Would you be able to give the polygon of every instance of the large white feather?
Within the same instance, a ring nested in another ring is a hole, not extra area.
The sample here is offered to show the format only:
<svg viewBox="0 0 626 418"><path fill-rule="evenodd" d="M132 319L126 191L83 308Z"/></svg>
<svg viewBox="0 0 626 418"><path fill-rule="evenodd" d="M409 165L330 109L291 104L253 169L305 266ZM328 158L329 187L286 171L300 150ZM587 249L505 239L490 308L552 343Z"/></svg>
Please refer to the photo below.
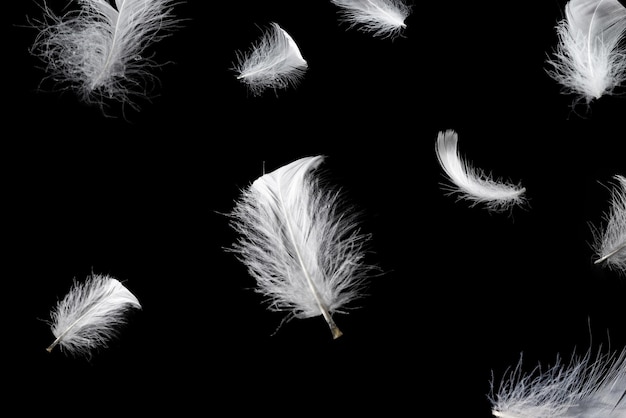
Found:
<svg viewBox="0 0 626 418"><path fill-rule="evenodd" d="M557 30L559 40L554 58L547 61L553 67L547 72L569 92L576 94L585 99L587 103L611 92L626 79L626 50L621 42L626 28L626 8L617 0L570 0L565 7L566 18L558 23Z"/></svg>
<svg viewBox="0 0 626 418"><path fill-rule="evenodd" d="M166 31L177 25L172 13L172 0L115 0L115 8L106 0L77 0L80 9L60 17L44 6L45 17L41 25L41 30L33 45L32 52L44 60L51 78L65 88L74 89L85 102L102 104L104 100L110 99L133 105L133 96L142 96L148 93L149 86L157 79L149 70L156 65L152 58L153 53L146 53L146 48L166 35Z"/></svg>
<svg viewBox="0 0 626 418"><path fill-rule="evenodd" d="M361 233L357 221L357 213L346 205L339 192L323 186L316 171L324 159L320 155L297 160L257 179L250 187L244 190L232 213L233 219L232 226L241 235L233 249L258 283L257 291L266 296L271 310L288 312L299 319L323 315L331 329L334 338L340 337L341 332L331 317L332 312L341 312L346 305L361 296L365 278L371 267L364 265L365 246L370 236Z"/></svg>
<svg viewBox="0 0 626 418"><path fill-rule="evenodd" d="M235 66L238 79L247 84L253 94L258 95L268 88L281 89L296 85L300 81L309 66L292 37L276 23L271 23L270 27L263 35L259 42L252 47L248 53L237 53L238 62Z"/></svg>
<svg viewBox="0 0 626 418"><path fill-rule="evenodd" d="M481 169L475 168L461 157L457 149L458 135L454 130L439 132L436 144L436 155L441 166L453 185L448 187L452 193L458 193L462 199L470 200L473 204L484 203L489 210L496 211L504 211L513 205L523 203L525 188L495 180Z"/></svg>
<svg viewBox="0 0 626 418"><path fill-rule="evenodd" d="M361 31L372 33L373 36L385 38L389 37L393 38L399 35L406 26L405 21L410 13L410 8L405 4L403 0L331 0L333 4L337 5L340 9L344 20L352 27L358 27Z"/></svg>
<svg viewBox="0 0 626 418"><path fill-rule="evenodd" d="M92 275L84 283L75 283L68 293L57 305L51 314L52 319L51 328L56 339L46 350L51 351L57 345L71 354L89 356L94 348L106 346L107 342L116 334L116 328L125 322L125 312L131 308L141 308L139 301L132 293L117 280L105 275Z"/></svg>
<svg viewBox="0 0 626 418"><path fill-rule="evenodd" d="M594 231L595 241L594 245L598 258L595 262L596 264L604 262L611 268L626 273L626 178L620 175L616 175L615 179L617 183L617 187L612 191L611 204L609 212L605 217L607 223L603 232Z"/></svg>
<svg viewBox="0 0 626 418"><path fill-rule="evenodd" d="M492 406L492 415L502 418L622 418L626 416L626 402L623 397L626 392L626 351L622 351L619 356L599 354L593 359L589 352L581 358L574 356L567 366L557 359L555 365L543 370L539 367L529 374L523 374L521 358L515 369L504 378L496 391L493 380L489 396Z"/></svg>

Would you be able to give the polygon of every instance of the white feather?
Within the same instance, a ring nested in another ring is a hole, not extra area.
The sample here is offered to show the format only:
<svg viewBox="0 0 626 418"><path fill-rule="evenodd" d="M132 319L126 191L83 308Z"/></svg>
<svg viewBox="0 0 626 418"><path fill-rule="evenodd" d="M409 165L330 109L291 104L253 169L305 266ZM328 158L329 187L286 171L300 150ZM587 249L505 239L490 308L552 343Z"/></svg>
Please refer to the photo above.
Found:
<svg viewBox="0 0 626 418"><path fill-rule="evenodd" d="M340 9L344 20L352 27L358 27L361 31L372 33L373 36L385 38L389 37L393 38L399 35L406 26L405 21L410 13L410 8L405 4L403 0L331 0L333 4L337 5Z"/></svg>
<svg viewBox="0 0 626 418"><path fill-rule="evenodd" d="M268 88L281 89L296 85L300 81L309 66L292 37L276 23L271 23L270 27L263 35L259 42L253 46L248 53L237 53L238 63L234 66L238 74L237 78L246 84L253 94L258 95Z"/></svg>
<svg viewBox="0 0 626 418"><path fill-rule="evenodd" d="M470 200L474 204L484 203L489 210L496 211L504 211L513 205L523 203L525 188L495 180L481 169L475 168L461 157L457 149L458 135L454 130L439 132L436 144L436 155L441 166L449 179L454 184L448 187L451 193L458 193L462 199Z"/></svg>
<svg viewBox="0 0 626 418"><path fill-rule="evenodd" d="M558 43L554 58L547 61L553 68L547 72L565 88L566 92L573 93L585 99L587 103L605 94L609 94L626 79L626 50L621 42L626 28L626 8L617 0L570 0L565 7L566 18L557 24Z"/></svg>
<svg viewBox="0 0 626 418"><path fill-rule="evenodd" d="M51 326L52 332L57 339L46 350L51 351L58 344L63 350L67 350L70 354L89 356L93 349L99 347L105 347L108 341L116 335L116 328L125 322L125 312L131 308L141 308L140 303L134 295L117 280L105 275L92 275L84 283L76 283L64 298L57 305L51 314L52 319Z"/></svg>
<svg viewBox="0 0 626 418"><path fill-rule="evenodd" d="M404 22L412 10L401 0L331 0L335 5L339 6L344 20L352 27L357 27L364 32L368 32L375 36L383 38L394 38L398 36L406 26Z"/></svg>
<svg viewBox="0 0 626 418"><path fill-rule="evenodd" d="M555 365L543 370L539 367L529 374L523 375L521 358L515 370L504 377L496 392L492 379L489 399L492 405L492 415L502 418L622 418L626 416L626 402L623 397L626 392L626 351L622 351L619 356L598 354L595 359L591 358L589 351L583 358L573 357L569 365L563 365L558 357Z"/></svg>
<svg viewBox="0 0 626 418"><path fill-rule="evenodd" d="M371 267L364 265L365 246L370 237L361 233L357 222L357 214L347 206L339 192L323 186L317 173L318 168L324 157L316 156L299 159L257 179L242 195L232 213L233 219L232 226L241 235L233 249L256 280L258 292L266 296L270 309L274 311L287 311L298 319L323 315L331 329L334 339L342 334L331 317L332 312L341 312L346 305L361 296L365 278Z"/></svg>
<svg viewBox="0 0 626 418"><path fill-rule="evenodd" d="M612 191L611 204L609 212L605 217L606 221L606 226L603 232L594 231L595 241L594 245L598 258L595 262L596 264L604 262L611 268L626 273L626 178L622 176L618 175L614 177L617 182L617 187Z"/></svg>
<svg viewBox="0 0 626 418"><path fill-rule="evenodd" d="M176 22L172 14L172 0L115 0L115 8L107 0L77 0L80 9L58 18L48 7L44 7L45 18L40 23L41 30L32 47L32 52L44 61L50 77L62 87L75 90L84 102L102 104L106 98L135 106L132 100L136 96L143 96L147 94L151 84L157 79L149 70L157 65L152 59L152 53L146 51L147 47L165 36L165 31L174 27Z"/></svg>

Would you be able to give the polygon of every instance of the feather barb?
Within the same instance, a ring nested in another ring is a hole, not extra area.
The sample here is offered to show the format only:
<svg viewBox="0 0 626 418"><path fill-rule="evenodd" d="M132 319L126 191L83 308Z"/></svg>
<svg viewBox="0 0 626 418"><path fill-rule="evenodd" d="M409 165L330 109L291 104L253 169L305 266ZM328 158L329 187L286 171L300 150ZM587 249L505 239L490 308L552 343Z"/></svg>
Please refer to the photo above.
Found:
<svg viewBox="0 0 626 418"><path fill-rule="evenodd" d="M297 245L294 245L294 250L303 273L310 290L313 295L318 306L332 333L333 339L339 338L343 334L334 321L328 309L328 308L322 300L316 287L312 280L302 256L301 252ZM282 193L279 193L283 214L286 221L285 223L289 233L289 237L292 242L297 242L293 230L292 223L289 218L289 214L285 212L285 202Z"/></svg>

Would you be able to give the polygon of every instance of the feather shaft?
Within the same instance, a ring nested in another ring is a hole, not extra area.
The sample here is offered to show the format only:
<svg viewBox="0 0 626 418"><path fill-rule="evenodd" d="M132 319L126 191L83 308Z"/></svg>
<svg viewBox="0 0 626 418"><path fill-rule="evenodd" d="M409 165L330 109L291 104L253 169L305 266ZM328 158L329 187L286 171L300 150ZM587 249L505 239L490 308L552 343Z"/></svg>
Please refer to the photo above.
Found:
<svg viewBox="0 0 626 418"><path fill-rule="evenodd" d="M101 84L103 78L108 71L112 63L113 51L115 51L115 45L117 45L120 32L120 21L119 16L125 14L125 8L129 2L128 0L122 2L120 7L118 11L113 10L108 4L104 4L105 10L107 6L112 11L108 14L112 21L114 21L113 36L111 43L114 46L108 50L105 61L100 72L94 79L91 85L91 89L95 88Z"/></svg>
<svg viewBox="0 0 626 418"><path fill-rule="evenodd" d="M72 330L76 325L90 313L90 311L89 310L86 314L81 317L77 319L72 323L61 333L59 335L53 342L51 345L46 348L46 351L51 352L56 347L66 334Z"/></svg>
<svg viewBox="0 0 626 418"><path fill-rule="evenodd" d="M599 264L605 261L618 253L622 250L626 248L626 242L617 247L613 250L604 255L600 258L594 261L594 264Z"/></svg>
<svg viewBox="0 0 626 418"><path fill-rule="evenodd" d="M612 411L615 411L616 409L625 398L626 396L626 388L623 393L617 402Z"/></svg>

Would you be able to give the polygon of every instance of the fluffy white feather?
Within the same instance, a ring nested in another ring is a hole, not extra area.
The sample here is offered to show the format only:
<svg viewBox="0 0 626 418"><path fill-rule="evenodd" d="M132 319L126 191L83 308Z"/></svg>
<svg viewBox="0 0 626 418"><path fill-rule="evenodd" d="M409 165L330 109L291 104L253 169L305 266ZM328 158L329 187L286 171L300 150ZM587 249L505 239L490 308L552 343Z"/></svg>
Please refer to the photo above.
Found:
<svg viewBox="0 0 626 418"><path fill-rule="evenodd" d="M622 418L626 416L626 403L623 398L626 391L626 351L622 351L619 356L599 354L593 359L589 351L583 358L573 357L569 365L562 364L559 358L554 365L544 370L539 366L529 374L522 374L522 359L513 371L504 377L498 389L495 389L493 379L489 399L492 405L492 415L502 418Z"/></svg>
<svg viewBox="0 0 626 418"><path fill-rule="evenodd" d="M157 78L149 71L157 65L152 59L152 53L147 53L146 48L166 35L168 29L175 27L177 21L172 14L172 0L115 0L115 7L107 0L77 0L79 9L60 17L44 6L44 19L39 25L41 30L32 47L32 52L44 61L50 77L62 88L68 88L76 91L81 99L89 103L103 104L105 100L113 100L134 106L133 97L145 96Z"/></svg>
<svg viewBox="0 0 626 418"><path fill-rule="evenodd" d="M439 132L436 144L436 154L440 164L448 178L453 184L447 187L451 193L458 193L462 199L470 200L474 204L483 203L491 211L504 211L513 205L523 203L525 188L500 181L493 180L491 176L480 169L475 168L461 157L457 149L458 135L454 130Z"/></svg>
<svg viewBox="0 0 626 418"><path fill-rule="evenodd" d="M57 345L71 354L89 356L92 350L98 347L105 347L108 341L116 335L116 328L124 323L126 311L131 308L141 309L141 305L135 296L117 280L105 275L95 275L88 277L84 283L75 283L68 293L57 305L51 313L52 320L51 325L52 332L56 338L52 344L46 349L50 352Z"/></svg>
<svg viewBox="0 0 626 418"><path fill-rule="evenodd" d="M598 259L595 262L596 264L604 262L611 268L626 273L626 178L618 174L615 178L618 186L612 191L611 204L609 212L605 217L606 221L606 226L603 232L594 230L595 241L594 245Z"/></svg>
<svg viewBox="0 0 626 418"><path fill-rule="evenodd" d="M551 67L548 73L569 92L585 99L587 103L611 92L626 79L626 50L622 42L626 25L626 8L617 0L570 0L565 7L566 18L558 23L557 30L559 41L553 59L547 60Z"/></svg>
<svg viewBox="0 0 626 418"><path fill-rule="evenodd" d="M248 53L238 53L235 69L238 74L236 78L247 84L248 88L254 95L258 95L268 88L281 89L296 85L303 77L308 67L307 63L292 37L276 23L271 23L270 27L263 35L259 42L252 47Z"/></svg>
<svg viewBox="0 0 626 418"><path fill-rule="evenodd" d="M340 9L344 21L348 23L351 27L358 27L361 31L372 33L373 36L384 38L390 37L393 38L399 36L406 26L405 21L410 13L410 8L405 4L403 0L331 0L333 4L337 5Z"/></svg>
<svg viewBox="0 0 626 418"><path fill-rule="evenodd" d="M233 249L257 282L257 291L267 298L270 310L290 312L290 317L303 318L323 315L335 339L342 334L330 314L341 311L349 303L362 296L364 281L372 267L364 264L365 250L369 236L361 233L357 221L357 213L347 206L339 192L321 184L317 169L324 159L320 155L297 160L257 179L243 192L232 213L233 217L232 226L241 235Z"/></svg>

